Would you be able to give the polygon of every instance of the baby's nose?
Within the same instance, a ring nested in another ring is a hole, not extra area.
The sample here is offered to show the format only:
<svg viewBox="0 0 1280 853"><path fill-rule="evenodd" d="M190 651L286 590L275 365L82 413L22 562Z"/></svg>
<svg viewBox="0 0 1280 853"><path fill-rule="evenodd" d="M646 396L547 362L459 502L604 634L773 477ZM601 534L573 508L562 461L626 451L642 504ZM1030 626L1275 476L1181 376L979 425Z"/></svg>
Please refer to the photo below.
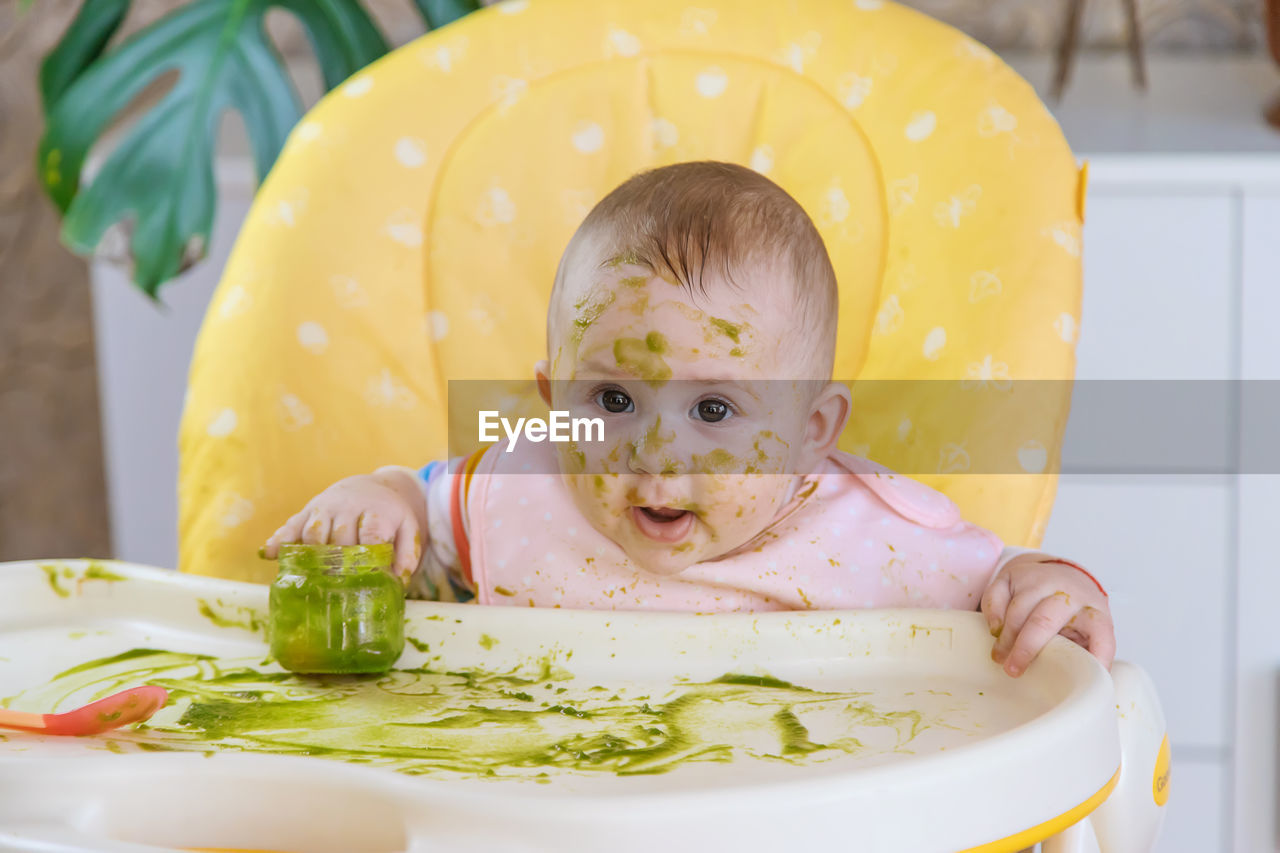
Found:
<svg viewBox="0 0 1280 853"><path fill-rule="evenodd" d="M674 430L662 428L662 417L658 417L629 442L629 467L633 472L654 475L670 476L687 473L688 467L679 452L677 437Z"/></svg>
<svg viewBox="0 0 1280 853"><path fill-rule="evenodd" d="M658 476L675 476L687 473L687 465L681 460L669 453L664 453L647 448L639 442L630 444L630 452L628 458L628 468L634 473Z"/></svg>

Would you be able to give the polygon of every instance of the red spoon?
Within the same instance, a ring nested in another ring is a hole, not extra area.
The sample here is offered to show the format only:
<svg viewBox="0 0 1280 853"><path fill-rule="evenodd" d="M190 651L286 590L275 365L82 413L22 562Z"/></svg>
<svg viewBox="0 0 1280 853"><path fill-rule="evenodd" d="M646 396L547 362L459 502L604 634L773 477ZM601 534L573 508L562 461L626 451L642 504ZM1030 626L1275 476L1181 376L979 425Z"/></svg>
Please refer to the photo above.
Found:
<svg viewBox="0 0 1280 853"><path fill-rule="evenodd" d="M96 734L136 722L145 721L166 704L169 695L165 689L157 686L143 686L129 689L71 711L58 714L39 714L0 709L0 728L14 729L42 734L83 736Z"/></svg>

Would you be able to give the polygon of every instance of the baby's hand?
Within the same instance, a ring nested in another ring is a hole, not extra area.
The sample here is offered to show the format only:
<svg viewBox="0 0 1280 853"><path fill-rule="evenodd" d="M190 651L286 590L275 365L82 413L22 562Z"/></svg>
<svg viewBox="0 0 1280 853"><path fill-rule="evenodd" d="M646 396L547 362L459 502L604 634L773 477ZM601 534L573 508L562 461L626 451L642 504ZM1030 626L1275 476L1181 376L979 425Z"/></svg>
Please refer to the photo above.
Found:
<svg viewBox="0 0 1280 853"><path fill-rule="evenodd" d="M996 639L991 656L1011 676L1019 676L1054 635L1061 634L1084 647L1109 668L1115 653L1114 629L1106 596L1087 573L1041 554L1023 554L1008 562L983 596L980 606Z"/></svg>
<svg viewBox="0 0 1280 853"><path fill-rule="evenodd" d="M420 558L425 517L425 504L415 483L399 469L382 469L375 474L354 476L338 481L315 497L299 512L293 516L268 539L263 549L263 557L276 560L280 545L294 543L344 545L394 543L394 570L399 578L406 582L417 566Z"/></svg>

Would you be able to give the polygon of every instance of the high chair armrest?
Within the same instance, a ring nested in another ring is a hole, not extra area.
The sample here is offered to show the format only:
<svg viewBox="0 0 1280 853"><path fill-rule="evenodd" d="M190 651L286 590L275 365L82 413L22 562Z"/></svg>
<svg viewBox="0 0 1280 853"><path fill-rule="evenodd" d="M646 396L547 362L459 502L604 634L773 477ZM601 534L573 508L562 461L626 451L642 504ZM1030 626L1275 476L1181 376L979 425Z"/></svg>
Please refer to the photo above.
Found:
<svg viewBox="0 0 1280 853"><path fill-rule="evenodd" d="M1139 666L1123 661L1115 661L1111 670L1115 693L1122 754L1122 764L1118 783L1111 795L1089 818L1101 853L1145 853L1153 849L1163 821L1169 789L1170 754L1165 720L1156 690L1149 676Z"/></svg>

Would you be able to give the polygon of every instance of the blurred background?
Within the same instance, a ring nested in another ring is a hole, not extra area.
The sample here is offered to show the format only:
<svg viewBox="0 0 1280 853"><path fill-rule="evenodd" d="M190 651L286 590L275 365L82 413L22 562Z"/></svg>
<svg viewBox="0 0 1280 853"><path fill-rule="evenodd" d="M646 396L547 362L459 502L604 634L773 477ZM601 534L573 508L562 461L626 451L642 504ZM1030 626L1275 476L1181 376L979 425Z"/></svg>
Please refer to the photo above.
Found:
<svg viewBox="0 0 1280 853"><path fill-rule="evenodd" d="M1280 132L1264 116L1280 104L1280 68L1269 53L1267 19L1280 20L1280 3L1263 0L1135 0L1147 88L1135 85L1133 32L1123 0L913 0L908 4L968 31L999 53L1045 96L1077 154L1092 163L1078 375L1082 379L1206 380L1279 379L1280 255ZM176 565L176 437L192 342L257 180L240 118L228 113L221 126L216 167L219 200L208 257L162 288L155 303L133 284L109 238L86 260L61 247L59 215L39 183L35 154L43 129L39 68L81 6L71 0L0 0L0 560L85 556L116 557L159 566ZM1280 678L1280 635L1272 615L1280 587L1271 532L1280 502L1278 477L1191 469L1120 475L1103 471L1065 475L1045 548L1072 554L1109 582L1123 656L1141 662L1157 680L1169 717L1175 759L1169 819L1160 852L1278 851L1276 691ZM273 11L268 27L306 103L324 91L319 65L296 20ZM392 46L422 34L423 18L409 0L367 0L366 5ZM134 0L122 33L135 32L184 4L175 0ZM1082 11L1069 75L1064 77L1060 55L1074 5ZM142 94L134 112L153 104L160 89Z"/></svg>

